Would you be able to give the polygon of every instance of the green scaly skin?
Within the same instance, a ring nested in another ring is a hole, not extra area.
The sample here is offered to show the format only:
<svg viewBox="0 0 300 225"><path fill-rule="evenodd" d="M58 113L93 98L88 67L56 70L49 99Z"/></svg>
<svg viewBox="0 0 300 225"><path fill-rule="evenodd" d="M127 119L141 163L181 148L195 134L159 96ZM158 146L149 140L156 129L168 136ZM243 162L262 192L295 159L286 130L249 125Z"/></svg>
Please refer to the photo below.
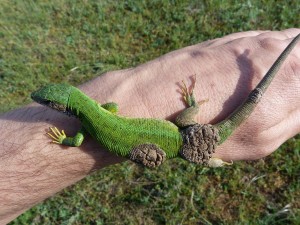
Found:
<svg viewBox="0 0 300 225"><path fill-rule="evenodd" d="M101 105L91 99L78 89L72 86L65 84L50 84L31 94L31 98L44 105L48 105L55 102L55 106L50 106L61 111L75 116L80 119L83 128L76 134L75 138L64 138L56 141L64 145L73 146L80 146L84 138L86 131L104 147L110 151L120 156L128 157L131 150L139 144L148 143L154 143L158 145L165 151L167 158L173 158L177 156L182 144L182 138L179 132L179 128L174 124L166 120L154 119L132 118L124 117L116 115L117 107L115 103L110 103L110 108L105 105ZM52 129L57 133L57 129Z"/></svg>
<svg viewBox="0 0 300 225"><path fill-rule="evenodd" d="M55 143L70 146L80 146L86 134L90 134L100 144L114 154L124 157L131 158L133 154L133 149L137 149L137 152L152 151L163 157L170 158L181 156L180 152L183 147L184 143L181 131L187 127L195 125L193 118L198 112L198 104L194 97L193 92L189 92L184 84L183 92L184 98L189 107L182 112L176 119L176 125L168 121L159 119L135 118L124 117L117 115L117 103L108 103L101 105L91 99L78 89L72 86L65 84L50 84L30 94L32 99L39 103L43 104L67 114L76 116L82 122L82 129L73 137L66 137L63 131L61 132L56 128L51 128L52 132L48 133ZM260 100L263 94L266 90L277 73L283 62L299 40L300 34L298 34L281 54L261 81L253 91L249 95L243 104L234 111L228 118L213 126L218 130L218 134L220 138L218 145L224 142L242 122L246 120ZM207 166L217 167L228 163L216 158L210 158ZM160 158L160 163L149 165L152 167L159 165L165 160ZM140 160L139 163L149 166ZM153 156L155 160L159 156Z"/></svg>
<svg viewBox="0 0 300 225"><path fill-rule="evenodd" d="M263 78L252 92L251 92L243 103L224 120L217 124L216 125L220 132L221 139L220 144L224 142L233 132L239 125L247 119L252 112L271 83L278 71L289 54L296 45L300 39L300 34L298 34L290 43L284 50L276 60L268 71Z"/></svg>

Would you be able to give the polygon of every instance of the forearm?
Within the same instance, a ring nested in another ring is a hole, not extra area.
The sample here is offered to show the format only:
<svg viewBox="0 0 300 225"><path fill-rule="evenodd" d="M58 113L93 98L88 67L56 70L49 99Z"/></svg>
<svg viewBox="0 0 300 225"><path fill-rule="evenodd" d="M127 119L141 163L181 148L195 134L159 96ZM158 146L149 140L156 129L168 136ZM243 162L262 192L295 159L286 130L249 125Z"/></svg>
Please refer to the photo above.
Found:
<svg viewBox="0 0 300 225"><path fill-rule="evenodd" d="M95 169L104 167L120 160L120 159L101 149L97 144L92 141L85 143L82 148L63 148L57 145L51 144L49 138L45 135L48 127L53 125L66 128L68 133L77 131L75 130L81 126L75 120L50 110L45 107L38 106L34 104L5 114L0 117L0 131L1 135L0 146L0 224L8 222L27 209L39 202L81 179Z"/></svg>
<svg viewBox="0 0 300 225"><path fill-rule="evenodd" d="M104 150L90 136L86 139L81 147L65 147L53 144L46 134L49 127L55 126L64 130L69 135L75 134L80 128L80 121L34 103L26 107L12 111L0 116L0 223L7 223L29 208L83 178L92 171L125 160ZM97 78L81 86L84 92L101 103L116 101L120 107L120 114L132 117L148 117L165 118L184 107L183 103L176 97L178 88L173 80L180 80L187 76L183 75L173 79L166 74L155 71L151 73L151 67L147 66L141 70L137 69L113 72ZM151 97L151 91L156 91L163 94L156 98L156 103L146 99ZM160 81L164 85L158 85L150 79ZM173 105L167 99L170 94Z"/></svg>

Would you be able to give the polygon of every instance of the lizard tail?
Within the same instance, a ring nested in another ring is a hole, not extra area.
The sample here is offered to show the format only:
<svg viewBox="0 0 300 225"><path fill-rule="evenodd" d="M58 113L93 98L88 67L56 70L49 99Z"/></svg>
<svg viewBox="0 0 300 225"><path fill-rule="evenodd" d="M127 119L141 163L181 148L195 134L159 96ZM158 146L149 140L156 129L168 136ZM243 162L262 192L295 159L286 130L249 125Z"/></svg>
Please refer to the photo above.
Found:
<svg viewBox="0 0 300 225"><path fill-rule="evenodd" d="M300 34L298 34L290 43L284 50L274 63L266 74L256 87L254 90L252 90L244 102L224 120L219 123L214 125L219 130L220 140L219 144L226 140L232 133L241 123L247 119L258 103L266 90L277 73L284 61L300 39Z"/></svg>

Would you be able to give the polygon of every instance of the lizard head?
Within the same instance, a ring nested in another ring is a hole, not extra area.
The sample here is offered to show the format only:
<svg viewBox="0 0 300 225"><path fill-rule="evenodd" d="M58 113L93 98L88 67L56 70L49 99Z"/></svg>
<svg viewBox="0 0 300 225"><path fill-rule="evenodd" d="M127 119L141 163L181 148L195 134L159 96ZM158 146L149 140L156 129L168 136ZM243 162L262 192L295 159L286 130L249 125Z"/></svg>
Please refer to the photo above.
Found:
<svg viewBox="0 0 300 225"><path fill-rule="evenodd" d="M68 109L68 103L70 94L73 88L71 85L65 84L49 84L39 89L31 94L31 98L36 102L54 109L67 114L70 115L72 114L71 110Z"/></svg>

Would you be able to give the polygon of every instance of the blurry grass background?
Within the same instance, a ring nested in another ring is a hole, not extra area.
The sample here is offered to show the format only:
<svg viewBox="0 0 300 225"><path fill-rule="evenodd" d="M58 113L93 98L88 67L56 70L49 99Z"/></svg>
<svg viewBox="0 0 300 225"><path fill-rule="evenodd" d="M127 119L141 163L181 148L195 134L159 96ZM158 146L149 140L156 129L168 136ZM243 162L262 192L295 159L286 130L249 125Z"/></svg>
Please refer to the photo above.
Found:
<svg viewBox="0 0 300 225"><path fill-rule="evenodd" d="M0 113L23 105L30 102L29 93L44 84L50 82L66 82L74 85L78 85L106 71L131 67L155 58L173 50L209 39L220 37L233 32L262 29L279 30L299 26L300 18L300 5L298 0L277 1L273 0L224 1L220 0L183 0L179 1L145 0L112 1L108 0L84 0L80 1L64 0L41 1L33 0L0 0ZM274 154L265 159L254 162L239 162L230 168L208 169L193 165L180 159L170 160L157 170L142 169L128 162L98 171L75 185L64 190L55 196L41 203L17 218L10 224L300 224L300 144L295 137L287 142Z"/></svg>

